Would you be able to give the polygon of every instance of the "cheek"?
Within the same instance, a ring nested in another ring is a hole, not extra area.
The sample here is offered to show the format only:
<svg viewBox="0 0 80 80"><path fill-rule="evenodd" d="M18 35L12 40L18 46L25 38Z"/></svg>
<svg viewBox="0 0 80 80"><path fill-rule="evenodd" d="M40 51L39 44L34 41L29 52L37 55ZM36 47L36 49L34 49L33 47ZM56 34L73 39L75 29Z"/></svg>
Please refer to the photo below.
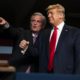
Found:
<svg viewBox="0 0 80 80"><path fill-rule="evenodd" d="M34 23L32 23L31 26L34 26Z"/></svg>
<svg viewBox="0 0 80 80"><path fill-rule="evenodd" d="M41 25L37 27L36 30L39 30L37 31L41 30L42 25L41 27Z"/></svg>

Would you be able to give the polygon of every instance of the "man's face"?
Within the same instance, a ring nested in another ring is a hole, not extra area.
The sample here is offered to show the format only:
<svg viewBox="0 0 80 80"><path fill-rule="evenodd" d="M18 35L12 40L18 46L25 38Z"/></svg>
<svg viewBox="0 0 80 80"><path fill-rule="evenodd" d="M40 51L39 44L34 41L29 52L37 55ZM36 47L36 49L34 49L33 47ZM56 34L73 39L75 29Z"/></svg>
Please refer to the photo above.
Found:
<svg viewBox="0 0 80 80"><path fill-rule="evenodd" d="M52 9L48 11L48 17L50 24L57 26L59 23L60 25L61 20L61 16L62 17L57 10L58 9Z"/></svg>
<svg viewBox="0 0 80 80"><path fill-rule="evenodd" d="M38 15L34 16L32 16L31 21L31 30L35 32L39 32L41 30L42 26L42 17Z"/></svg>

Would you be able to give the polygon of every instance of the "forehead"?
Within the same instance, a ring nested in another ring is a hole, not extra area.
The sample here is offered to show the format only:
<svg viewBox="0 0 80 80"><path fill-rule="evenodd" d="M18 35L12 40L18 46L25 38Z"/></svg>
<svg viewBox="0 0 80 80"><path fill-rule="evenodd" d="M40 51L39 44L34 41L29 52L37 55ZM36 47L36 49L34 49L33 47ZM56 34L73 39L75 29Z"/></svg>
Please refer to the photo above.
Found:
<svg viewBox="0 0 80 80"><path fill-rule="evenodd" d="M54 9L52 9L48 10L47 14L52 13L58 12L58 9L56 8Z"/></svg>
<svg viewBox="0 0 80 80"><path fill-rule="evenodd" d="M38 20L42 20L42 16L38 15L34 15L30 18L33 19Z"/></svg>

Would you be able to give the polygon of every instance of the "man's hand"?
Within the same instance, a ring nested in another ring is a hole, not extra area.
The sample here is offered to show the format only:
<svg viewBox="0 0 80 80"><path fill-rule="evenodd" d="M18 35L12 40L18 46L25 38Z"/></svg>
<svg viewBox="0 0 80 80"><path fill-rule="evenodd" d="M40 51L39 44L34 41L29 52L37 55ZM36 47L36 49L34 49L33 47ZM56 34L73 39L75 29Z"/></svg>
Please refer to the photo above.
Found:
<svg viewBox="0 0 80 80"><path fill-rule="evenodd" d="M0 17L0 25L4 25L3 26L8 23L4 18Z"/></svg>
<svg viewBox="0 0 80 80"><path fill-rule="evenodd" d="M21 52L21 53L25 54L25 53L27 50L29 45L29 41L23 40L22 40L19 45L19 47L23 49Z"/></svg>
<svg viewBox="0 0 80 80"><path fill-rule="evenodd" d="M22 40L19 45L20 48L25 49L27 46L28 48L29 42L30 41L23 40Z"/></svg>

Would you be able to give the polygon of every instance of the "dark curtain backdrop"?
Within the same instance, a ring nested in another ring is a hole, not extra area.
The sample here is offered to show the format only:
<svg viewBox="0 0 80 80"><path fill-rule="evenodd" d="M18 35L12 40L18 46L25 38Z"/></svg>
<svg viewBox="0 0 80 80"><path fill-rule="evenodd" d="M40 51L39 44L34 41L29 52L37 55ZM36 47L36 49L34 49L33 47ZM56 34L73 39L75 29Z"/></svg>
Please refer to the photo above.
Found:
<svg viewBox="0 0 80 80"><path fill-rule="evenodd" d="M69 25L73 25L79 27L80 25L80 9L79 11L80 7L80 0L68 0L70 1L66 0L0 0L0 16L4 17L4 18L10 22L10 24L15 25L13 26L18 27L29 28L29 21L30 17L32 14L33 13L37 11L42 12L46 17L47 15L45 10L46 8L49 4L59 3L63 5L65 7L66 11L66 23L71 24Z"/></svg>
<svg viewBox="0 0 80 80"><path fill-rule="evenodd" d="M14 25L16 27L20 27L29 28L29 21L30 17L32 14L33 13L37 11L37 12L41 12L45 13L45 10L47 4L49 4L45 2L48 0L0 0L0 16L1 16L7 20L9 23L10 21L10 24Z"/></svg>

